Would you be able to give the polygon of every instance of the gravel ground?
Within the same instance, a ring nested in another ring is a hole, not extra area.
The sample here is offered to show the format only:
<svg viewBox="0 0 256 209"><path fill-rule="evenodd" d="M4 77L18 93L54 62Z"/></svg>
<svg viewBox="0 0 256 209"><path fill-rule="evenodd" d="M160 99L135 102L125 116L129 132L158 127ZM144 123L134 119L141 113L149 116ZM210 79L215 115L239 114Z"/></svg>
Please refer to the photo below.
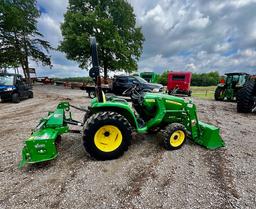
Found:
<svg viewBox="0 0 256 209"><path fill-rule="evenodd" d="M237 114L235 103L219 102L194 99L198 109L199 118L203 121L219 126L221 130L221 134L226 143L226 147L215 151L210 151L189 142L180 150L172 151L166 151L159 144L158 135L134 135L133 143L122 158L115 160L102 162L93 160L83 149L80 134L63 134L60 153L57 159L40 165L27 166L20 171L17 167L18 163L21 158L21 150L23 146L23 140L29 136L32 128L37 124L39 119L47 114L48 110L53 110L59 101L67 100L76 105L88 105L89 101L80 90L74 90L51 86L44 87L35 85L34 90L35 98L23 101L18 104L0 103L0 118L1 122L0 131L0 208L119 208L161 208L172 209L211 208L218 209L233 208L252 209L256 207L256 121L255 114ZM82 113L74 109L74 119L82 119Z"/></svg>

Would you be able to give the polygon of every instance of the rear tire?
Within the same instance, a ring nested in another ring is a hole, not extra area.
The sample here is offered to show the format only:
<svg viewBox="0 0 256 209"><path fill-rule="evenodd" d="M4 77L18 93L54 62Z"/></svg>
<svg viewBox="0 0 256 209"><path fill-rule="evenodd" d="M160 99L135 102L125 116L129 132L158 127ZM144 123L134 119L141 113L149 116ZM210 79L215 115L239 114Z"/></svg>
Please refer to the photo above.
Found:
<svg viewBox="0 0 256 209"><path fill-rule="evenodd" d="M161 134L163 139L163 144L166 150L173 150L180 149L184 144L186 142L187 134L185 126L179 123L173 123L166 126L165 129L161 130Z"/></svg>
<svg viewBox="0 0 256 209"><path fill-rule="evenodd" d="M20 98L18 93L14 93L13 95L12 93L12 102L17 103L21 102L20 101Z"/></svg>
<svg viewBox="0 0 256 209"><path fill-rule="evenodd" d="M86 150L91 156L98 160L108 160L115 159L123 155L123 153L127 150L130 144L132 136L131 126L127 119L123 116L115 112L98 112L100 113L93 114L87 121L84 126L84 130L83 143Z"/></svg>
<svg viewBox="0 0 256 209"><path fill-rule="evenodd" d="M83 119L83 124L85 124L89 118L93 115L93 112L89 110L87 111L86 111L84 116Z"/></svg>
<svg viewBox="0 0 256 209"><path fill-rule="evenodd" d="M222 96L224 92L224 88L218 87L217 87L215 91L215 92L214 96L216 101L223 101L224 99L224 98L220 96Z"/></svg>
<svg viewBox="0 0 256 209"><path fill-rule="evenodd" d="M244 85L243 88L238 91L237 96L237 112L244 113L248 113L252 112L252 110L256 105L256 104L253 97L256 96L256 82L252 80L248 80Z"/></svg>

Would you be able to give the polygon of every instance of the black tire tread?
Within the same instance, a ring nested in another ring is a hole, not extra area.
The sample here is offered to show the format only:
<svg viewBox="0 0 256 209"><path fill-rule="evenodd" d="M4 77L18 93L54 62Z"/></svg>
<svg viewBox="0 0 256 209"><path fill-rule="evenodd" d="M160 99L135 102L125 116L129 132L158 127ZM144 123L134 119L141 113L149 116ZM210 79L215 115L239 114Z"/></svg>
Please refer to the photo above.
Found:
<svg viewBox="0 0 256 209"><path fill-rule="evenodd" d="M160 131L161 136L163 143L164 148L168 150L175 150L181 148L184 144L186 142L187 134L185 126L179 123L174 123L167 125L165 128ZM171 147L170 144L169 140L171 135L173 132L173 131L177 130L181 130L182 129L186 133L186 137L184 141L180 146L176 147Z"/></svg>
<svg viewBox="0 0 256 209"><path fill-rule="evenodd" d="M21 102L20 101L20 98L18 93L14 93L12 96L12 102L17 103Z"/></svg>
<svg viewBox="0 0 256 209"><path fill-rule="evenodd" d="M240 89L237 94L237 112L244 113L250 113L252 110L255 104L253 98L256 94L256 82L253 80L249 80L244 84L243 88Z"/></svg>
<svg viewBox="0 0 256 209"><path fill-rule="evenodd" d="M85 122L84 127L83 144L87 152L94 158L98 160L108 160L115 159L123 155L124 151L128 151L128 147L131 143L131 138L132 128L130 124L126 118L122 115L118 113L114 112L106 111L108 112L101 112L91 115L91 117ZM106 156L100 155L94 151L94 149L87 142L87 137L90 137L90 129L97 124L107 120L110 119L118 120L125 127L126 131L126 136L125 138L123 147L121 151L110 156Z"/></svg>
<svg viewBox="0 0 256 209"><path fill-rule="evenodd" d="M221 101L224 99L220 98L220 95L221 91L225 90L221 87L217 87L214 94L214 97L216 101Z"/></svg>

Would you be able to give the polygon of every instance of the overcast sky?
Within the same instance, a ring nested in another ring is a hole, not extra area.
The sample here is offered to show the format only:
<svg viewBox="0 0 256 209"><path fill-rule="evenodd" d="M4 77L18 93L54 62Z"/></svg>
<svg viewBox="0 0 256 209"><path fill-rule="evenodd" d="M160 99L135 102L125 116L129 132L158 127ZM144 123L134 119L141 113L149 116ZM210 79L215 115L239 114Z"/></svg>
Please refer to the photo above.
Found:
<svg viewBox="0 0 256 209"><path fill-rule="evenodd" d="M128 0L134 8L137 19L138 26L141 26L146 40L144 44L143 54L139 62L139 71L147 71L162 72L165 70L188 70L194 72L207 72L216 70L223 74L226 72L243 72L256 73L256 0L213 0L209 1L203 0ZM42 13L38 23L39 30L52 45L53 47L57 47L62 38L60 28L61 23L68 4L68 0L54 0L48 1L42 0L38 0L38 6ZM51 53L52 58L53 68L51 69L31 63L37 70L38 75L43 76L67 77L88 75L88 71L80 70L77 63L67 60L64 53L53 51Z"/></svg>

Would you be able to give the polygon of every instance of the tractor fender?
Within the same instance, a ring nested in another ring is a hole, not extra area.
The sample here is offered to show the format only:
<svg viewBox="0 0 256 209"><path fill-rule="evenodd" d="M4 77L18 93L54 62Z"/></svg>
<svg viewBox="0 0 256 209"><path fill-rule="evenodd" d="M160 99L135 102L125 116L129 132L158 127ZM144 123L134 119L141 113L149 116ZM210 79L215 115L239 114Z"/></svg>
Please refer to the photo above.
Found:
<svg viewBox="0 0 256 209"><path fill-rule="evenodd" d="M116 112L122 115L128 120L132 127L133 127L136 129L138 129L138 124L137 120L133 111L128 104L120 102L105 102L103 103L94 103L91 108L91 111L94 113L103 112L107 111Z"/></svg>

